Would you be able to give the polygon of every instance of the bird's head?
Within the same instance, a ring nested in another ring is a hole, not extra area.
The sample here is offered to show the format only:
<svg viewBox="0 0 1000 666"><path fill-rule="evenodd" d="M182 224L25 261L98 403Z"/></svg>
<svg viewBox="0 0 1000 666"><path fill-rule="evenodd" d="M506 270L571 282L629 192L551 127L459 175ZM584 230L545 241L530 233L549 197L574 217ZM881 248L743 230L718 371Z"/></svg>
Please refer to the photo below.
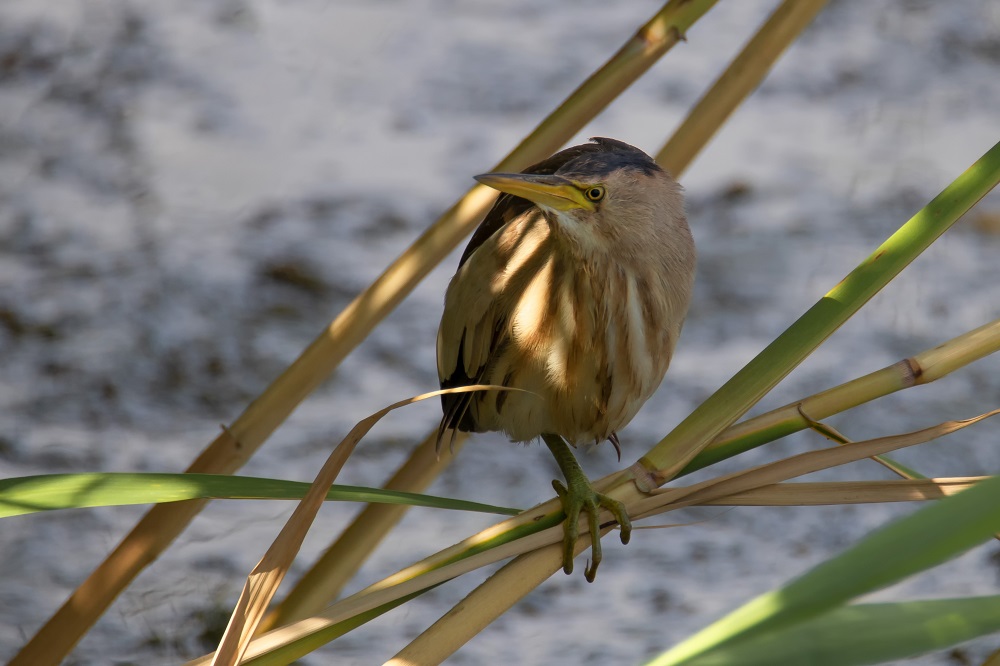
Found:
<svg viewBox="0 0 1000 666"><path fill-rule="evenodd" d="M650 252L660 254L674 242L678 234L690 237L684 215L681 187L642 150L612 139L594 139L595 143L572 148L550 159L561 164L550 173L494 173L475 176L480 183L534 203L549 221L557 235L567 241L580 258L595 258L610 255L621 261L640 260Z"/></svg>

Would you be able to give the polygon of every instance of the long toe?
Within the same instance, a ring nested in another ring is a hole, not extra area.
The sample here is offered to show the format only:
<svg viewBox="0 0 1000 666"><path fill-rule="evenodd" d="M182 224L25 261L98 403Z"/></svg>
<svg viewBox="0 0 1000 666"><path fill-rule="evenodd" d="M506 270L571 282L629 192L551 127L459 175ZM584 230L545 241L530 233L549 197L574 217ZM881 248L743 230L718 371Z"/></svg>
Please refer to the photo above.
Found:
<svg viewBox="0 0 1000 666"><path fill-rule="evenodd" d="M605 495L596 493L599 505L610 512L618 523L620 527L620 538L622 544L629 544L632 527L630 519L623 503Z"/></svg>
<svg viewBox="0 0 1000 666"><path fill-rule="evenodd" d="M571 497L569 489L557 480L553 480L552 484L562 504L566 517L563 524L564 528L563 553L563 572L568 575L573 572L573 565L575 545L579 535L579 515L582 505Z"/></svg>

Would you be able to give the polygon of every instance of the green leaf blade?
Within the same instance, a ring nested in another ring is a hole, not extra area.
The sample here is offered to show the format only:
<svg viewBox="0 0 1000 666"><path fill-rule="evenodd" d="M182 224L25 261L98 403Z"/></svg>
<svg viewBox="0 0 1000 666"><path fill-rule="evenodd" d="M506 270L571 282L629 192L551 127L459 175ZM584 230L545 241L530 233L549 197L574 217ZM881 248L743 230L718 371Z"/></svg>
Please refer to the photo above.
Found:
<svg viewBox="0 0 1000 666"><path fill-rule="evenodd" d="M83 473L43 475L0 480L0 518L51 510L165 503L189 500L209 499L300 500L309 488L309 483L274 479L210 474L130 473ZM326 500L397 504L508 515L516 515L521 510L461 500L357 486L333 485Z"/></svg>
<svg viewBox="0 0 1000 666"><path fill-rule="evenodd" d="M874 533L840 555L819 565L780 589L763 594L650 662L653 666L666 666L685 663L735 641L742 642L769 632L777 631L815 617L859 596L885 587L956 556L987 540L1000 530L1000 477L993 477L963 492L930 505Z"/></svg>
<svg viewBox="0 0 1000 666"><path fill-rule="evenodd" d="M820 666L859 666L906 658L945 648L1000 630L1000 596L991 596L882 604L868 604L844 607L786 630L765 635L716 650L686 662L691 666L763 666L778 663Z"/></svg>

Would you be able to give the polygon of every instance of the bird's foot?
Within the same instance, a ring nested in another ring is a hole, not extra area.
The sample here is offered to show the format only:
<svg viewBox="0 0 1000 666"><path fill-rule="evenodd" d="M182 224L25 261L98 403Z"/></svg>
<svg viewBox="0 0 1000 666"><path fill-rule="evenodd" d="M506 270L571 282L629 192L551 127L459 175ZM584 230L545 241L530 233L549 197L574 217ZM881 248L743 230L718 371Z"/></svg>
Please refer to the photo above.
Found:
<svg viewBox="0 0 1000 666"><path fill-rule="evenodd" d="M588 514L588 524L592 545L592 560L584 572L589 583L593 581L602 558L599 517L602 508L611 513L620 526L622 544L628 544L631 532L631 523L623 504L619 501L597 492L593 487L564 439L556 435L542 433L541 437L552 453L566 480L566 485L553 480L553 486L561 501L566 518L564 525L564 546L563 569L566 574L572 573L575 546L579 536L579 518L582 510Z"/></svg>
<svg viewBox="0 0 1000 666"><path fill-rule="evenodd" d="M596 576L596 571L602 559L602 553L598 518L602 508L608 510L619 524L621 541L624 545L629 542L631 531L631 523L623 503L608 496L597 492L580 469L579 474L567 474L567 486L557 480L553 480L553 486L561 501L566 518L564 524L564 546L563 569L566 574L572 574L575 545L579 536L579 517L582 510L587 513L592 546L592 559L585 571L585 576L588 582L593 582Z"/></svg>

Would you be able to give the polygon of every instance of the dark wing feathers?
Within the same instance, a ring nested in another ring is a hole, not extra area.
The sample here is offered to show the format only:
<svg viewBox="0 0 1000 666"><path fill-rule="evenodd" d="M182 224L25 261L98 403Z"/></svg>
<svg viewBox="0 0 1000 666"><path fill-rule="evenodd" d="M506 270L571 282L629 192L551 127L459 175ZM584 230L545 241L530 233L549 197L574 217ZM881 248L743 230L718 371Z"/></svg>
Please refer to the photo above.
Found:
<svg viewBox="0 0 1000 666"><path fill-rule="evenodd" d="M454 428L467 432L474 429L468 410L473 395L472 391L462 393L446 394L441 396L442 406L444 415L438 433L438 441L440 445L445 429ZM458 356L459 361L453 374L449 377L442 380L440 384L442 389L473 385L479 383L486 366L478 369L474 376L467 375L467 370L461 361L463 357L466 334L464 332L459 343Z"/></svg>
<svg viewBox="0 0 1000 666"><path fill-rule="evenodd" d="M463 332L459 345L457 357L458 361L456 368L452 375L440 381L441 389L481 384L492 360L501 354L506 341L503 336L506 325L506 321L498 320L494 328L490 345L490 356L483 365L469 374L469 369L465 367L462 361L468 331ZM442 395L443 418L440 425L438 435L438 445L439 447L445 430L451 428L465 432L478 431L478 426L469 410L472 400L478 395L473 392L458 393Z"/></svg>

